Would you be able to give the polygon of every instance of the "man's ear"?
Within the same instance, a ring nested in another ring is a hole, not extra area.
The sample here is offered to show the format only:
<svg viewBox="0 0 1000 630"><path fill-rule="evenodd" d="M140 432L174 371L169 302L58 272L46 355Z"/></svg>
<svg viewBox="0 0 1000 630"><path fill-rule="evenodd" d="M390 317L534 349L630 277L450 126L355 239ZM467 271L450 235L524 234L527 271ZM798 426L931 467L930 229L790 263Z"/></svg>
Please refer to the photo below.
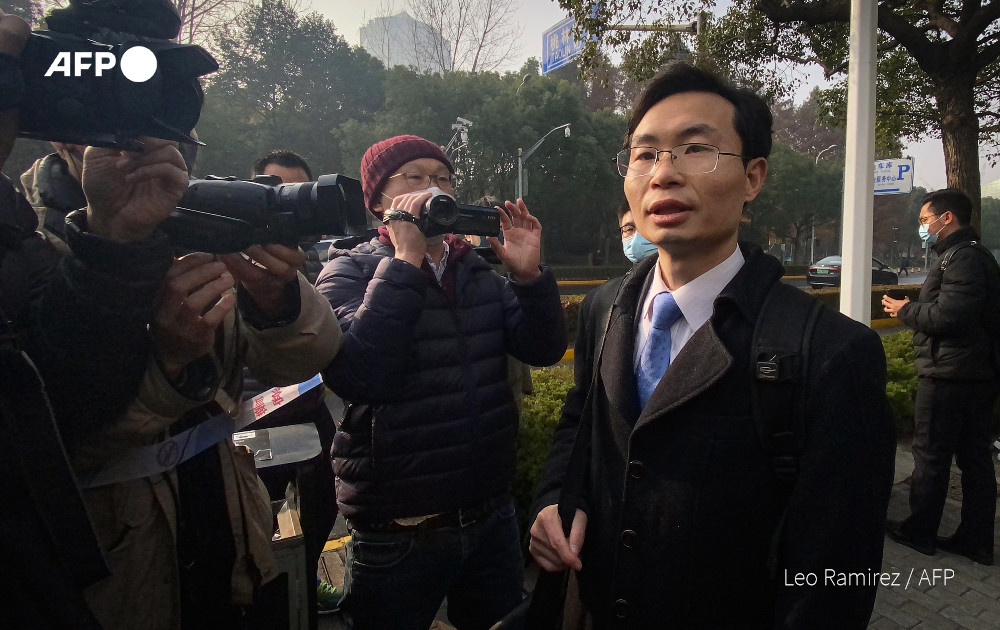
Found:
<svg viewBox="0 0 1000 630"><path fill-rule="evenodd" d="M767 162L766 158L760 157L751 160L746 168L746 181L744 202L751 202L759 193L767 176Z"/></svg>

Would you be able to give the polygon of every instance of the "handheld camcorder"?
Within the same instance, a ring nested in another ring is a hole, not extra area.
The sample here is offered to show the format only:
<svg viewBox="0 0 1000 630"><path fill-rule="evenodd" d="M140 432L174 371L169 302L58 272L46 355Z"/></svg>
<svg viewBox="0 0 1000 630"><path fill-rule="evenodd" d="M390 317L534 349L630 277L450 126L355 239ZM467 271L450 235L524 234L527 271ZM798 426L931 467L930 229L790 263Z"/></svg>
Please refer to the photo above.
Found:
<svg viewBox="0 0 1000 630"><path fill-rule="evenodd" d="M294 247L307 237L319 234L358 235L366 233L368 217L361 184L358 180L337 174L322 175L314 182L282 184L278 176L258 176L251 180L238 180L234 177L192 180L178 207L160 226L167 233L174 245L190 250L214 253L229 253L242 251L255 244L277 243Z"/></svg>
<svg viewBox="0 0 1000 630"><path fill-rule="evenodd" d="M0 54L0 106L19 108L20 137L135 150L142 148L137 138L144 136L200 144L189 135L199 118L204 96L198 77L218 70L216 60L200 46L171 43L181 27L179 14L170 0L70 0L70 8L52 10L46 17L47 31L34 31L29 38L19 60Z"/></svg>
<svg viewBox="0 0 1000 630"><path fill-rule="evenodd" d="M464 235L493 236L498 238L501 234L500 218L498 209L462 204L458 204L452 196L445 193L440 193L433 196L426 202L419 218L397 209L391 209L384 212L383 221L402 220L415 223L424 235L429 237L449 233Z"/></svg>

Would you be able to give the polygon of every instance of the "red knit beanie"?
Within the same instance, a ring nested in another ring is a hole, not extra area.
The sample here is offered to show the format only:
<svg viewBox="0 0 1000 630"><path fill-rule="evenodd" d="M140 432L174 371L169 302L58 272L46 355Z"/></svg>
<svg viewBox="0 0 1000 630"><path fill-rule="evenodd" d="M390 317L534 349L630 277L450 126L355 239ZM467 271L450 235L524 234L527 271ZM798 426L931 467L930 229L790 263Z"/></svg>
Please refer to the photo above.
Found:
<svg viewBox="0 0 1000 630"><path fill-rule="evenodd" d="M370 210L378 202L387 180L395 171L408 162L422 158L432 158L444 163L453 174L454 169L450 161L439 146L423 138L413 135L401 135L378 142L370 147L363 156L360 167L361 177L366 206Z"/></svg>

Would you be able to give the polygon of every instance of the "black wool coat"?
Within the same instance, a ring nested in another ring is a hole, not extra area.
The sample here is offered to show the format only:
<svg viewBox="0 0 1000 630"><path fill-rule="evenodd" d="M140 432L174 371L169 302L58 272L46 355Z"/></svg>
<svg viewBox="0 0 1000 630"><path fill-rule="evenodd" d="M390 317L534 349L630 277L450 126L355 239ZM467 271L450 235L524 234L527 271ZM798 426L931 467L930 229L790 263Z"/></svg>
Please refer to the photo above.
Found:
<svg viewBox="0 0 1000 630"><path fill-rule="evenodd" d="M805 445L780 539L777 572L772 576L767 567L770 543L785 506L769 457L756 437L751 402L750 346L754 324L767 290L782 277L781 264L754 245L741 244L746 263L715 301L712 319L697 331L673 361L644 409L639 410L632 364L637 315L657 257L641 262L624 278L597 289L582 305L576 351L576 386L568 395L536 509L557 502L593 371L600 318L595 301L614 299L591 407L591 449L584 487L568 492L589 516L582 556L581 595L598 628L644 629L741 628L865 628L873 606L883 550L883 526L892 481L895 441L885 393L886 363L880 340L872 330L829 309L822 310L811 339L810 366L805 378Z"/></svg>

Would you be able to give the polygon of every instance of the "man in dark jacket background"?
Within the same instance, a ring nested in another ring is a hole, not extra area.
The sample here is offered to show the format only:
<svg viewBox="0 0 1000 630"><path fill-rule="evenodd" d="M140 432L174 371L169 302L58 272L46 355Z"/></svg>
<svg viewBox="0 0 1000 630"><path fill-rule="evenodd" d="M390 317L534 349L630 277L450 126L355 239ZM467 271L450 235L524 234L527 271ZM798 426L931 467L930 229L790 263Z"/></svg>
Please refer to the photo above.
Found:
<svg viewBox="0 0 1000 630"><path fill-rule="evenodd" d="M932 247L943 263L931 267L916 302L883 297L884 310L914 330L913 339L918 382L915 406L915 431L913 441L914 470L909 498L911 514L905 521L887 523L889 537L922 553L933 556L936 548L966 556L979 564L991 565L993 557L997 486L990 452L992 412L999 390L996 329L1000 311L1000 272L992 255L979 244L979 234L969 225L973 208L968 197L960 190L944 189L925 195L919 217L921 238ZM960 526L950 538L936 538L944 509L953 455L962 473L963 500Z"/></svg>
<svg viewBox="0 0 1000 630"><path fill-rule="evenodd" d="M490 244L510 274L503 278L462 239L450 234L426 237L412 220L420 216L425 203L436 193L454 194L454 169L441 148L425 139L408 135L377 142L362 157L361 172L366 205L378 218L389 217L376 238L349 251L334 251L316 284L334 308L344 332L342 349L323 376L327 384L349 404L333 441L338 505L353 534L348 546L343 609L356 629L427 629L446 595L450 621L460 630L486 630L521 601L523 564L510 488L513 477L519 418L508 377L508 355L536 367L557 362L566 348L565 327L555 278L550 269L539 266L541 226L522 201L508 202L501 216L504 244L491 237Z"/></svg>
<svg viewBox="0 0 1000 630"><path fill-rule="evenodd" d="M764 100L691 66L676 63L649 84L636 101L618 166L637 232L657 246L658 254L638 262L615 286L598 288L581 306L575 380L558 425L531 532L530 551L543 570L573 569L579 572L580 596L596 628L644 629L739 628L866 628L874 602L884 540L883 527L892 479L894 440L885 393L885 356L878 336L865 326L827 309L821 311L809 342L808 369L801 384L803 441L793 485L787 491L774 472L771 453L759 442L754 414L751 340L766 295L782 277L782 265L753 244L736 242L743 205L755 198L765 181L773 120ZM561 495L576 512L567 538L556 505ZM575 440L586 442L583 471L567 470ZM768 570L773 540L777 571Z"/></svg>

